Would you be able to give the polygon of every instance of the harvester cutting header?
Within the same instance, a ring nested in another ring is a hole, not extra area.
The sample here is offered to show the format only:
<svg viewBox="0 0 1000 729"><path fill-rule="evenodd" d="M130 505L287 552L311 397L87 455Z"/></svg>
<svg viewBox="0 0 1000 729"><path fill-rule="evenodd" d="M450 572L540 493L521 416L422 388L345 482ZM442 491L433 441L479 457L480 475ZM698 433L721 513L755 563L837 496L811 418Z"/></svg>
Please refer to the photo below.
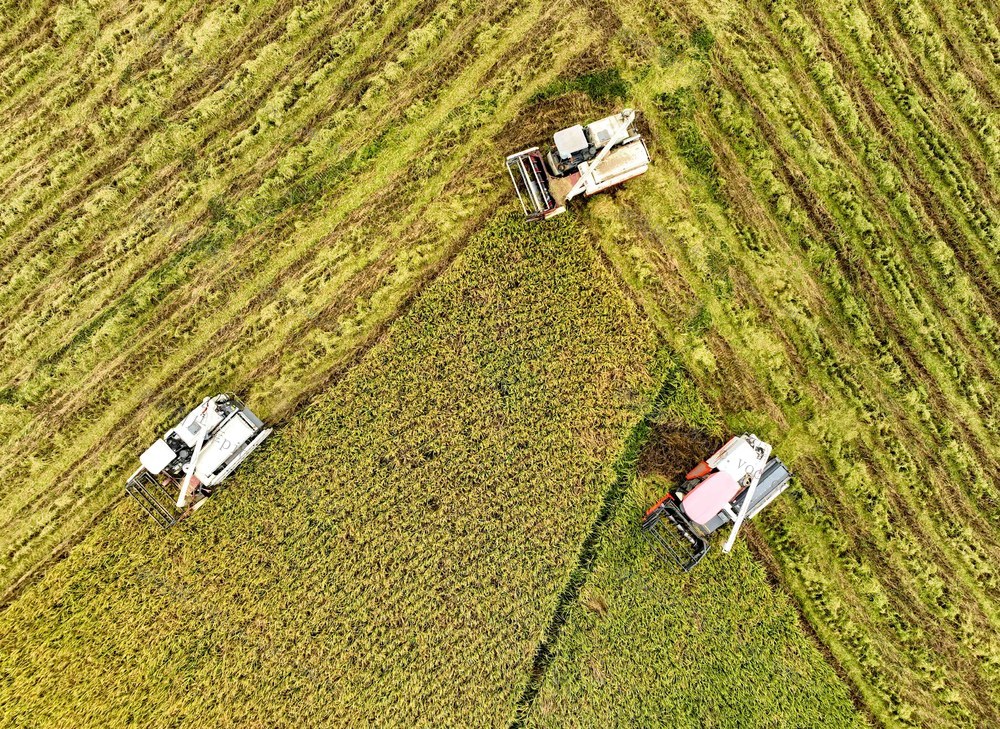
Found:
<svg viewBox="0 0 1000 729"><path fill-rule="evenodd" d="M553 138L554 148L544 153L536 146L507 157L506 164L526 217L532 220L544 220L564 212L566 203L579 195L589 196L603 191L646 172L650 161L647 149L640 135L634 131L635 112L630 109L586 125L576 125L556 132Z"/></svg>

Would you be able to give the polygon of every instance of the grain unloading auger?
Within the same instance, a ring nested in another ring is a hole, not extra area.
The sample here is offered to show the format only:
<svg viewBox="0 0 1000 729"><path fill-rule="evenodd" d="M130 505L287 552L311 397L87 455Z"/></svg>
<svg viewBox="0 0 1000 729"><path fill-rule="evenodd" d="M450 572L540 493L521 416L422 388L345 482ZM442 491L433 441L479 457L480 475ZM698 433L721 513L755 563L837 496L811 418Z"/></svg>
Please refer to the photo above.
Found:
<svg viewBox="0 0 1000 729"><path fill-rule="evenodd" d="M646 512L642 522L642 532L667 560L676 564L685 571L692 569L705 555L709 549L708 538L723 526L732 525L722 551L729 552L745 519L754 517L787 488L791 474L779 458L771 457L772 446L752 434L744 434L733 438L711 456L687 473L685 482L662 498Z"/></svg>
<svg viewBox="0 0 1000 729"><path fill-rule="evenodd" d="M576 125L557 132L553 138L554 148L544 153L536 146L506 157L506 164L526 216L532 220L544 220L564 212L566 203L579 195L589 196L603 191L646 172L650 161L647 149L640 135L634 131L635 112L629 109L584 126Z"/></svg>
<svg viewBox="0 0 1000 729"><path fill-rule="evenodd" d="M156 441L140 456L141 467L128 479L125 489L157 523L167 529L202 506L218 484L225 480L268 436L272 431L234 395L222 394L206 398L177 425Z"/></svg>

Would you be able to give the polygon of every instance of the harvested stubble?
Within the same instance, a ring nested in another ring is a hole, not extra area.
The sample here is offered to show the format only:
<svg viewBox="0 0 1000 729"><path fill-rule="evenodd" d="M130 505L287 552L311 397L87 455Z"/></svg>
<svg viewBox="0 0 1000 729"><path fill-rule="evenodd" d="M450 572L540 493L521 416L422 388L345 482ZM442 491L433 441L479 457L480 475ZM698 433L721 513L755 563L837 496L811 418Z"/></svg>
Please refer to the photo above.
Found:
<svg viewBox="0 0 1000 729"><path fill-rule="evenodd" d="M756 525L776 559L773 569L877 721L895 726L987 726L1000 714L1000 594L996 566L1000 558L1000 463L994 446L1000 415L1000 216L996 156L998 70L993 52L996 12L964 2L845 0L830 2L679 3L664 9L625 0L612 2L622 23L638 31L615 52L629 89L626 102L643 110L657 164L613 202L594 200L584 213L705 397L735 431L751 428L770 438L799 475L799 485L764 514Z"/></svg>

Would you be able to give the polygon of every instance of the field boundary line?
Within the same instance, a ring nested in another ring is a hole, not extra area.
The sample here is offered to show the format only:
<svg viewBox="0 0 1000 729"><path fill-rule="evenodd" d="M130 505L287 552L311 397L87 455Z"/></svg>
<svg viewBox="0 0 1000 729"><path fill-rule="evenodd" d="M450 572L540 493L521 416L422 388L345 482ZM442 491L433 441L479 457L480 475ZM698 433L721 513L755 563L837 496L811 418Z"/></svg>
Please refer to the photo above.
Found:
<svg viewBox="0 0 1000 729"><path fill-rule="evenodd" d="M657 360L666 363L666 372L661 374L662 383L642 418L629 434L613 468L615 475L605 493L599 510L586 535L578 555L577 562L564 586L543 637L537 648L527 684L515 706L514 716L509 729L524 729L526 720L538 694L549 666L556 655L556 650L562 630L569 620L573 605L578 601L579 595L600 555L600 543L606 526L616 514L635 474L639 456L652 431L652 422L663 406L677 390L679 370L672 359L662 358L662 351Z"/></svg>

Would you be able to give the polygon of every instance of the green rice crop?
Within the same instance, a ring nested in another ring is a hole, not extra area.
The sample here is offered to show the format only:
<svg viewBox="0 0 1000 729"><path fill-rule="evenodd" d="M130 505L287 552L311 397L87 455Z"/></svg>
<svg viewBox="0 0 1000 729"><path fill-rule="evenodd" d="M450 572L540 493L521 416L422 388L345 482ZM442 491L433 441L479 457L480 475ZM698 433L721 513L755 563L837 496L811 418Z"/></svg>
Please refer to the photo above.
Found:
<svg viewBox="0 0 1000 729"><path fill-rule="evenodd" d="M761 565L749 552L743 539L729 556L718 551L720 541L694 571L683 575L660 559L639 533L640 502L658 490L636 481L602 534L595 564L560 633L554 658L549 664L524 725L531 727L657 726L688 727L846 727L863 725L842 683L811 640L802 631L797 613L786 595L770 583Z"/></svg>

